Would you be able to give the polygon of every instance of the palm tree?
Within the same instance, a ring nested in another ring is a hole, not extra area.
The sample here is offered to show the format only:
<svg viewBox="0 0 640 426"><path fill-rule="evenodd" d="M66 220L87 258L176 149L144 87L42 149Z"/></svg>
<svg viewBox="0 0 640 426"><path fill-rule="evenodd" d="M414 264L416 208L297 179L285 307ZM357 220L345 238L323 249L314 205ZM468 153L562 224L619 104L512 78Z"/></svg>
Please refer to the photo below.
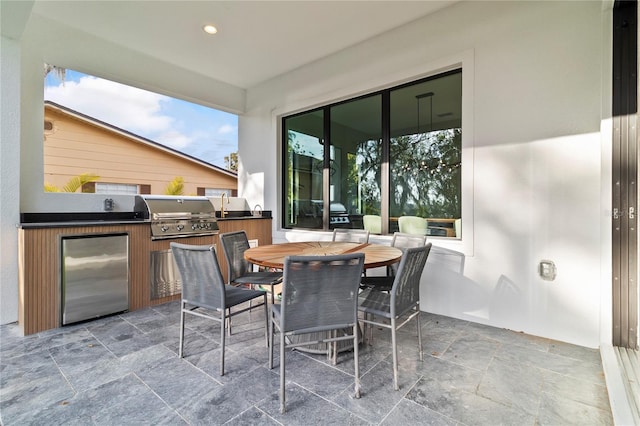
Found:
<svg viewBox="0 0 640 426"><path fill-rule="evenodd" d="M184 187L184 178L179 176L177 176L169 183L165 190L165 195L183 195Z"/></svg>
<svg viewBox="0 0 640 426"><path fill-rule="evenodd" d="M100 177L97 175L89 173L85 173L71 178L64 186L62 190L56 186L45 181L44 188L45 192L75 192L79 189L85 184L91 182L97 181Z"/></svg>
<svg viewBox="0 0 640 426"><path fill-rule="evenodd" d="M60 81L64 83L66 76L66 69L64 68L49 64L45 63L44 64L44 77L46 78L49 73L54 72L56 76Z"/></svg>

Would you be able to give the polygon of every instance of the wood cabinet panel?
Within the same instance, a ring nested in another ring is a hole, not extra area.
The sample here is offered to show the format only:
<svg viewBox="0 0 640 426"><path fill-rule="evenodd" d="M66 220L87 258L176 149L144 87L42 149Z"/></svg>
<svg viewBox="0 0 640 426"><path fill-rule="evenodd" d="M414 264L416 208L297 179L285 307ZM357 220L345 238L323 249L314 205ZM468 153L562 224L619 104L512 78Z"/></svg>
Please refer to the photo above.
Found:
<svg viewBox="0 0 640 426"><path fill-rule="evenodd" d="M71 235L84 235L127 232L132 228L142 228L144 227L120 226L84 226L65 228L60 227L29 229L20 228L19 235L20 269L19 276L19 323L24 334L30 334L49 329L59 327L61 323L61 312L60 267L61 263L60 252L61 237ZM133 239L130 235L130 244Z"/></svg>

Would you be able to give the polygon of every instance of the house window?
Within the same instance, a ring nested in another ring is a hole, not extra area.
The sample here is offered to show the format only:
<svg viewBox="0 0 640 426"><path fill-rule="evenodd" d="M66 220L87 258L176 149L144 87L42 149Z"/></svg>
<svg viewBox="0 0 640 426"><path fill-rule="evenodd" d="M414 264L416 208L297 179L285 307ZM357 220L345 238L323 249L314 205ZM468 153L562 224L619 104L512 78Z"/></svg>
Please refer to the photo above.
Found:
<svg viewBox="0 0 640 426"><path fill-rule="evenodd" d="M283 142L285 157L283 162L284 202L283 227L331 230L336 227L365 228L365 215L379 222L370 230L383 233L403 232L422 233L433 236L460 238L462 186L462 70L458 69L426 79L283 118Z"/></svg>
<svg viewBox="0 0 640 426"><path fill-rule="evenodd" d="M139 193L138 186L139 185L129 184L109 183L99 182L95 182L95 193L102 194L109 194L113 195L116 194L120 194L135 195Z"/></svg>
<svg viewBox="0 0 640 426"><path fill-rule="evenodd" d="M229 189L207 188L198 188L198 194L200 195L201 192L203 192L202 195L209 197L218 197L222 195L222 194L226 194L228 196L232 196L233 189ZM205 190L203 191L200 190Z"/></svg>

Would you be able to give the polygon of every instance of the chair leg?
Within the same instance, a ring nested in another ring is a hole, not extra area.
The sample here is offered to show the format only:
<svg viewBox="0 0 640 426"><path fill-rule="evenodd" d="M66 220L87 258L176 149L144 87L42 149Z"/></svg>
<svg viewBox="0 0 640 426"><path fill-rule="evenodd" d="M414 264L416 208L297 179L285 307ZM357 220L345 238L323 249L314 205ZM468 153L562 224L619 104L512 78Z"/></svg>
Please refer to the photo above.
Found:
<svg viewBox="0 0 640 426"><path fill-rule="evenodd" d="M393 365L394 385L394 390L399 390L398 379L398 364L397 349L396 326L396 319L392 317L391 322L392 344Z"/></svg>
<svg viewBox="0 0 640 426"><path fill-rule="evenodd" d="M355 377L355 398L360 398L360 389L359 366L359 335L358 337L359 327L357 321L353 328L354 338L354 355Z"/></svg>
<svg viewBox="0 0 640 426"><path fill-rule="evenodd" d="M225 337L226 339L225 330L225 317L224 310L222 310L221 313L221 340L220 371L220 375L223 376L224 374L224 368L225 348Z"/></svg>
<svg viewBox="0 0 640 426"><path fill-rule="evenodd" d="M269 317L269 343L268 341L269 349L269 358L268 363L269 369L273 369L273 354L274 336L274 332L273 315L272 313Z"/></svg>
<svg viewBox="0 0 640 426"><path fill-rule="evenodd" d="M266 294L262 297L264 297L264 302L265 322L265 336L266 346L269 347L269 322L268 307L267 303Z"/></svg>
<svg viewBox="0 0 640 426"><path fill-rule="evenodd" d="M181 313L180 324L179 345L179 358L183 357L184 335L185 311L184 313L185 306L185 302L181 302Z"/></svg>
<svg viewBox="0 0 640 426"><path fill-rule="evenodd" d="M280 335L280 392L279 390L280 396L280 410L281 414L285 414L285 337L283 332L281 330Z"/></svg>
<svg viewBox="0 0 640 426"><path fill-rule="evenodd" d="M419 306L417 307L418 311L418 312L416 316L417 325L418 337L419 353L419 357L420 361L423 361L423 348L421 331L420 314Z"/></svg>
<svg viewBox="0 0 640 426"><path fill-rule="evenodd" d="M367 318L366 313L363 313L362 332L362 340L363 344L368 344L367 333L367 328L368 324L365 322L363 321L367 320Z"/></svg>
<svg viewBox="0 0 640 426"><path fill-rule="evenodd" d="M330 355L332 361L332 365L337 365L338 341L334 340L327 345L329 351L328 355ZM331 333L331 338L337 338L337 330L332 330Z"/></svg>

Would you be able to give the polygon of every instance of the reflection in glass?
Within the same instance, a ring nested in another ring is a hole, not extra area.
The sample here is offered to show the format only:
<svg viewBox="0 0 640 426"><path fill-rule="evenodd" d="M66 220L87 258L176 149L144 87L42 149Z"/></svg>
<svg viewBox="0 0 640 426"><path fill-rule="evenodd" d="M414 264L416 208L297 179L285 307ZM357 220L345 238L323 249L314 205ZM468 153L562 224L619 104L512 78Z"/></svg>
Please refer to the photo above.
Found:
<svg viewBox="0 0 640 426"><path fill-rule="evenodd" d="M405 216L419 217L426 221L426 234L436 236L457 237L455 222L461 215L461 71L446 76L392 91L390 101L390 151L389 228L391 232L399 230L398 218ZM412 230L421 228L415 226L415 219ZM403 222L410 223L411 219Z"/></svg>
<svg viewBox="0 0 640 426"><path fill-rule="evenodd" d="M329 177L330 181L330 200L331 204L330 229L338 227L363 229L363 215L380 214L381 196L380 183L381 179L380 172L382 145L382 127L381 123L382 113L381 94L348 102L332 107L330 111L331 123L331 144Z"/></svg>
<svg viewBox="0 0 640 426"><path fill-rule="evenodd" d="M323 191L323 161L324 155L323 120L324 114L322 110L318 110L296 116L287 118L283 129L286 140L286 157L284 175L285 198L284 203L285 227L294 227L316 229L322 229Z"/></svg>

